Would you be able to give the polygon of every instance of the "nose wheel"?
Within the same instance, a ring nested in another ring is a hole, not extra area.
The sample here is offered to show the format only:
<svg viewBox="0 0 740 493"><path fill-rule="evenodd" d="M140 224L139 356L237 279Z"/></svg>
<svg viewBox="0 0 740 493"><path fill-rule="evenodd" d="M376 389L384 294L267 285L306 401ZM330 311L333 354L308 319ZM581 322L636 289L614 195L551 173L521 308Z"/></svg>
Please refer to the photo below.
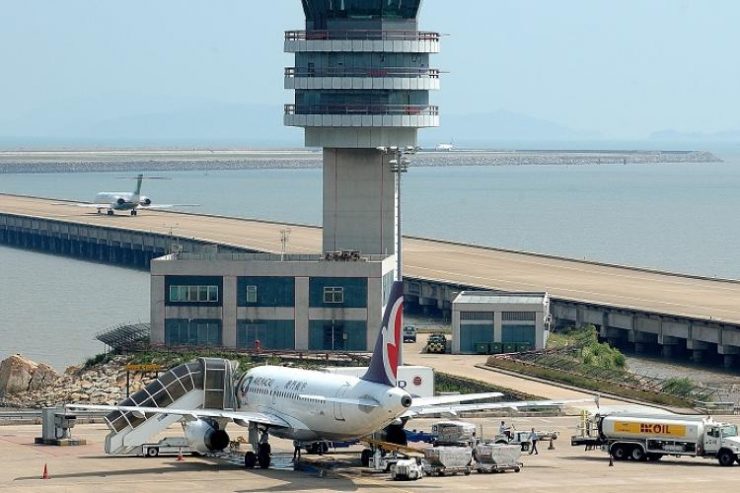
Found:
<svg viewBox="0 0 740 493"><path fill-rule="evenodd" d="M131 210L130 213L131 216L137 216L137 212L134 208L134 210Z"/></svg>

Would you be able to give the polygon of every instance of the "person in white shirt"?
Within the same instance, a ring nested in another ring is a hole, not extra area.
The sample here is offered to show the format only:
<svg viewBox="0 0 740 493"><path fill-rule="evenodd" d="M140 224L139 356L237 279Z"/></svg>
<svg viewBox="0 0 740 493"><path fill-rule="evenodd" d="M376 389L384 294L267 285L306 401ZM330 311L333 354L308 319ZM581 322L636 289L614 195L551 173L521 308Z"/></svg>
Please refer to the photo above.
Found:
<svg viewBox="0 0 740 493"><path fill-rule="evenodd" d="M529 456L533 454L538 455L537 444L538 439L538 435L535 430L535 428L532 428L529 437L529 439L531 443L531 447L529 452Z"/></svg>
<svg viewBox="0 0 740 493"><path fill-rule="evenodd" d="M512 436L510 427L506 425L505 421L502 420L499 429L499 434L501 435L505 435L509 441L511 440Z"/></svg>

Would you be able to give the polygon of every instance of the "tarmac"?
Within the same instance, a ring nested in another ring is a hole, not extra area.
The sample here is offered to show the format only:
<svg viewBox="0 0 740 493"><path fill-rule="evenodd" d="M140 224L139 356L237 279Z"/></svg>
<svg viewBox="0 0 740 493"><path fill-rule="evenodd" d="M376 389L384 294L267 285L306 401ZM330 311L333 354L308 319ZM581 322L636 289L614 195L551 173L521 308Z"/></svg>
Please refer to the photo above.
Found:
<svg viewBox="0 0 740 493"><path fill-rule="evenodd" d="M740 282L687 276L539 255L415 238L405 238L404 243L404 272L411 277L510 291L548 291L552 297L595 304L740 324ZM0 213L6 213L78 223L180 236L267 252L281 252L280 231L286 226L280 223L187 213L146 211L135 217L120 214L113 216L101 215L54 200L0 194ZM313 253L321 251L321 227L291 226L289 253Z"/></svg>
<svg viewBox="0 0 740 493"><path fill-rule="evenodd" d="M104 425L78 425L74 430L74 436L88 439L88 445L77 447L34 446L33 440L40 432L40 426L0 426L0 492L68 492L72 493L145 492L171 493L230 492L454 492L494 491L498 490L555 493L661 492L684 493L724 491L737 491L740 486L740 466L722 468L715 461L695 458L665 458L658 463L616 462L610 468L607 454L598 450L586 452L582 447L571 447L568 440L578 421L572 417L553 418L514 418L507 421L518 429L535 427L539 430L560 432L560 438L554 442L555 450L548 450L547 443L539 443L539 455L523 455L524 467L520 473L511 472L491 475L474 473L469 476L427 477L415 482L393 482L386 473L363 473L359 463L359 447L323 456L303 455L307 463L326 466L336 463L340 468L323 476L319 469L296 471L286 468L263 470L245 470L239 465L240 459L229 460L188 456L180 463L173 457L144 458L136 457L108 457L103 454L103 439L108 430ZM292 447L290 442L272 439L274 457L280 463L290 462ZM489 437L497 429L499 418L470 420L482 426L483 437ZM433 420L419 420L410 422L409 427L429 431ZM48 469L49 479L40 479L45 465ZM734 416L725 420L740 424L740 417ZM179 429L172 427L167 434L177 434ZM233 434L240 429L231 425L229 429Z"/></svg>

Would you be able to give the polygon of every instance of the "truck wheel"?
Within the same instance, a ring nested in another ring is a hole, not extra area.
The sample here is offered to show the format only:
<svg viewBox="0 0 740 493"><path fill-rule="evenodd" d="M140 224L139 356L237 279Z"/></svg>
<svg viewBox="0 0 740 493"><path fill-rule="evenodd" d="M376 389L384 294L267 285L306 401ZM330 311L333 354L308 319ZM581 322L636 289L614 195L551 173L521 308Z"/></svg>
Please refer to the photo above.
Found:
<svg viewBox="0 0 740 493"><path fill-rule="evenodd" d="M718 461L721 466L726 467L732 466L735 461L735 458L732 453L728 450L721 450L718 454Z"/></svg>
<svg viewBox="0 0 740 493"><path fill-rule="evenodd" d="M630 455L633 460L638 461L642 461L646 459L646 455L642 447L638 445L633 448Z"/></svg>
<svg viewBox="0 0 740 493"><path fill-rule="evenodd" d="M655 453L650 453L648 454L647 455L647 460L652 462L656 462L660 460L663 456L663 454Z"/></svg>
<svg viewBox="0 0 740 493"><path fill-rule="evenodd" d="M625 460L627 456L626 449L621 445L616 445L612 446L611 451L613 458L617 460Z"/></svg>
<svg viewBox="0 0 740 493"><path fill-rule="evenodd" d="M157 457L159 454L159 448L157 447L151 447L147 449L146 453L147 457Z"/></svg>

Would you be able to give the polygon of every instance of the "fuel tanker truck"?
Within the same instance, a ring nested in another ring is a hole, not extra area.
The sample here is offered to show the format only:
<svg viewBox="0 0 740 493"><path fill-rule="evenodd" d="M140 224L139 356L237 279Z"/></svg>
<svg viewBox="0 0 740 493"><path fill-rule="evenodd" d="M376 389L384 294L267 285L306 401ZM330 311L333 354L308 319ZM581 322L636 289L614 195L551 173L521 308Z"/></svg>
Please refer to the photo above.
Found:
<svg viewBox="0 0 740 493"><path fill-rule="evenodd" d="M730 466L736 462L740 463L740 439L736 425L716 422L711 417L695 416L635 414L593 414L583 413L578 435L572 437L571 442L573 446L585 445L587 449L598 447L610 453L615 460L658 461L665 455L680 456L695 456L707 458L716 458L721 466Z"/></svg>

